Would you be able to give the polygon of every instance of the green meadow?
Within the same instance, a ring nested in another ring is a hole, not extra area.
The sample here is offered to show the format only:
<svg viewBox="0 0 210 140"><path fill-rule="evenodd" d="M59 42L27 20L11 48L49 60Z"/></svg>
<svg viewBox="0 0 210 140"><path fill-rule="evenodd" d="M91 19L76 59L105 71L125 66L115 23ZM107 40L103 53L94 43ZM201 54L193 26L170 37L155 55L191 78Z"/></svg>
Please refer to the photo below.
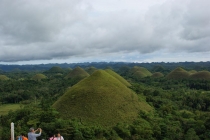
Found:
<svg viewBox="0 0 210 140"><path fill-rule="evenodd" d="M21 105L19 104L2 104L4 105L0 105L0 115L4 115L8 114L9 111L15 111L19 109L21 109Z"/></svg>

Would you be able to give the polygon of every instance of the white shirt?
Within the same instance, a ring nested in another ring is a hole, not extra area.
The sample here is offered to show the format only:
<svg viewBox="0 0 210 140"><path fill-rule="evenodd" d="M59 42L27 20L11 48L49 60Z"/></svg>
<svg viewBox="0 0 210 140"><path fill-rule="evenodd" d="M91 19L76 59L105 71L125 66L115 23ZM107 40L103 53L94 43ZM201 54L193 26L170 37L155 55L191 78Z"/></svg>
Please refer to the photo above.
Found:
<svg viewBox="0 0 210 140"><path fill-rule="evenodd" d="M56 140L63 140L65 139L61 136L56 138L58 139Z"/></svg>

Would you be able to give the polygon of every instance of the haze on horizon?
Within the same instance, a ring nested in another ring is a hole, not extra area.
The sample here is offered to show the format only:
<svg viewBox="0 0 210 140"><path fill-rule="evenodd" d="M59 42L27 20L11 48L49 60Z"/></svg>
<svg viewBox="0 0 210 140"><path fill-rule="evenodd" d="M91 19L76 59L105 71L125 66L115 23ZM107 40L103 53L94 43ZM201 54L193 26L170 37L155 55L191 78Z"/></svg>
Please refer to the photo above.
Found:
<svg viewBox="0 0 210 140"><path fill-rule="evenodd" d="M108 0L104 1L100 0L62 0L44 1L38 0L34 1L20 0L16 1L10 0L0 0L0 64L30 64L53 63L98 62L102 61L111 62L115 62L119 61L124 62L158 62L209 61L210 59L210 0L160 0L156 1L152 0Z"/></svg>

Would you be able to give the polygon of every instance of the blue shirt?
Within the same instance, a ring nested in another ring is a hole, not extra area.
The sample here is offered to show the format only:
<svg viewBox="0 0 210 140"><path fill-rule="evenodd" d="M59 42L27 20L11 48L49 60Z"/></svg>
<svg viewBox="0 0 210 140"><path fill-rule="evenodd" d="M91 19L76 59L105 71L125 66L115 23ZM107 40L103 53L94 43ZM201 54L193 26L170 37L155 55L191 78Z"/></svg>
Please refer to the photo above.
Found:
<svg viewBox="0 0 210 140"><path fill-rule="evenodd" d="M29 132L28 135L28 140L36 140L36 136L37 137L41 136L41 132L38 134L32 133L34 132Z"/></svg>

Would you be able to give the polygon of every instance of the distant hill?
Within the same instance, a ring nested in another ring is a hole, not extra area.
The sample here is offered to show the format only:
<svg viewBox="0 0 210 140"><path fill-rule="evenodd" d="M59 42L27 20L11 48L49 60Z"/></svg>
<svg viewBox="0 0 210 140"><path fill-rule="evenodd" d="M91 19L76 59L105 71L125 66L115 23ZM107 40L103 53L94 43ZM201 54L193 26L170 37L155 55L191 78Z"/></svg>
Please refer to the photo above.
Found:
<svg viewBox="0 0 210 140"><path fill-rule="evenodd" d="M61 67L55 66L46 71L43 73L63 73L64 71Z"/></svg>
<svg viewBox="0 0 210 140"><path fill-rule="evenodd" d="M90 75L96 71L98 70L94 67L88 67L87 69L86 67L86 72L90 74Z"/></svg>
<svg viewBox="0 0 210 140"><path fill-rule="evenodd" d="M153 66L155 67L151 70L153 71L156 72L162 72L166 69L162 66L158 65L157 66Z"/></svg>
<svg viewBox="0 0 210 140"><path fill-rule="evenodd" d="M37 81L41 81L40 80L48 78L43 74L37 74L35 75L30 79Z"/></svg>
<svg viewBox="0 0 210 140"><path fill-rule="evenodd" d="M129 73L130 77L137 78L135 79L141 78L148 77L146 76L150 76L153 74L145 68L143 67L134 66L134 67L130 69Z"/></svg>
<svg viewBox="0 0 210 140"><path fill-rule="evenodd" d="M166 77L168 79L178 80L181 79L188 79L190 74L188 73L190 72L188 72L182 68L179 67L169 73Z"/></svg>
<svg viewBox="0 0 210 140"><path fill-rule="evenodd" d="M130 89L126 87L123 83L116 78L107 72L113 73L113 72L101 70L98 70L88 77L84 79L72 87L52 105L59 113L63 118L76 118L80 119L82 123L90 125L92 124L97 125L108 127L114 126L120 122L131 122L137 117L140 110L148 111L152 109L145 101L139 101L139 97Z"/></svg>
<svg viewBox="0 0 210 140"><path fill-rule="evenodd" d="M153 73L151 77L155 78L159 78L165 76L160 72L156 72L154 73Z"/></svg>
<svg viewBox="0 0 210 140"><path fill-rule="evenodd" d="M9 80L9 78L8 77L4 75L0 75L0 80Z"/></svg>
<svg viewBox="0 0 210 140"><path fill-rule="evenodd" d="M77 67L75 68L71 71L70 71L68 75L65 76L65 79L69 79L76 82L73 83L76 83L85 78L89 76L90 76L85 70L80 67Z"/></svg>
<svg viewBox="0 0 210 140"><path fill-rule="evenodd" d="M206 80L210 80L210 72L208 71L201 71L190 75L190 79L197 80L202 79Z"/></svg>

